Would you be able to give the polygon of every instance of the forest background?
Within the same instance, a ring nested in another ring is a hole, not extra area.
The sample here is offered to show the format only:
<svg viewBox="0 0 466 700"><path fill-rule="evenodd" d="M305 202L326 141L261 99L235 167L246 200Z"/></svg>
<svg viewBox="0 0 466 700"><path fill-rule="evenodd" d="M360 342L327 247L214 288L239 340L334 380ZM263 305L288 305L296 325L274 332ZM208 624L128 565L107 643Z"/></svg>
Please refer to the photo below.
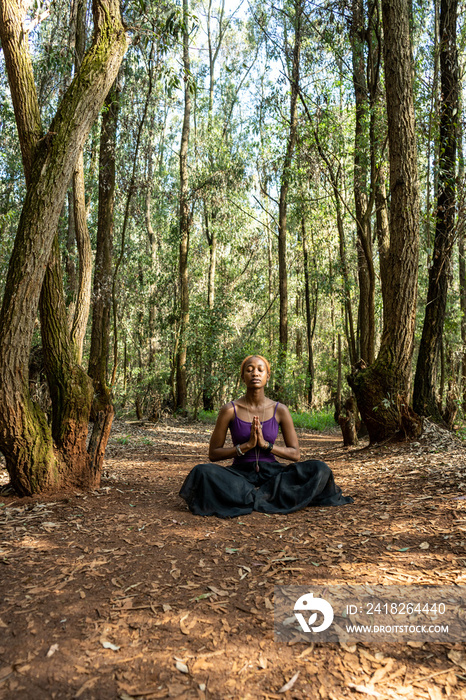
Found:
<svg viewBox="0 0 466 700"><path fill-rule="evenodd" d="M392 385L401 395L386 392L366 412L414 401L414 410L451 425L466 409L466 269L464 264L463 90L465 29L461 2L126 3L121 11L129 46L111 70L117 74L111 86L96 89L103 106L81 136L84 146L68 149L70 175L55 198L57 236L43 247L48 265L35 299L24 314L17 298L18 260L27 248L28 213L39 222L47 218L32 187L48 168L35 166L58 148L63 107L83 74L100 26L98 7L108 5L112 17L120 14L114 3L93 1L94 34L91 7L81 0L30 5L2 0L1 33L0 280L2 281L1 367L2 367L0 448L5 456L14 487L22 494L79 479L98 480L114 407L157 421L164 409L209 413L240 392L239 364L248 353L266 354L274 368L269 394L297 412L331 406L341 392L342 375L373 366L381 348L393 346L409 378ZM395 156L396 132L390 141L390 113L395 109L386 96L387 61L391 51L408 70L406 105L416 127L410 138L415 148L405 155L407 178L414 185L410 250L389 248L396 222L392 204L397 182L388 178ZM22 380L12 379L11 350L15 347L11 320L16 306L18 337L31 339L18 354L29 359L19 364ZM21 113L28 113L17 88L33 75L32 100L37 116L20 126ZM399 328L409 328L413 320L413 339L397 350L396 334L387 335L392 318ZM23 76L14 75L14 42L31 58ZM389 11L401 18L400 35L388 36ZM397 313L394 301L406 294L413 309ZM85 459L82 457L89 416L95 425ZM35 119L37 138L32 148L26 138ZM32 299L32 275L24 298ZM400 271L393 262L410 263Z"/></svg>

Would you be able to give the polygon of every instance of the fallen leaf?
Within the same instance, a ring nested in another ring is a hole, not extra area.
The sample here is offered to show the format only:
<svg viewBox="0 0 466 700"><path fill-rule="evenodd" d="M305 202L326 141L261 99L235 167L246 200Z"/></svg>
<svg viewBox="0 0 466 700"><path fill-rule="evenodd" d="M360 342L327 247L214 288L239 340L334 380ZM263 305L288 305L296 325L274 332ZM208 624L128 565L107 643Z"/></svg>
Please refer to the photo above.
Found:
<svg viewBox="0 0 466 700"><path fill-rule="evenodd" d="M267 667L267 659L262 656L262 653L259 657L258 662L259 667L263 669L266 669Z"/></svg>
<svg viewBox="0 0 466 700"><path fill-rule="evenodd" d="M102 647L106 649L109 649L114 651L118 651L120 648L120 647L114 644L109 641L101 641Z"/></svg>
<svg viewBox="0 0 466 700"><path fill-rule="evenodd" d="M7 679L13 672L14 671L13 666L9 665L1 668L0 669L0 683Z"/></svg>
<svg viewBox="0 0 466 700"><path fill-rule="evenodd" d="M291 689L294 685L299 676L299 670L285 685L280 688L279 693L283 693L286 692Z"/></svg>
<svg viewBox="0 0 466 700"><path fill-rule="evenodd" d="M447 653L448 658L454 663L459 666L466 671L466 656L461 652L457 650L452 649Z"/></svg>
<svg viewBox="0 0 466 700"><path fill-rule="evenodd" d="M353 689L357 692L368 695L372 697L382 697L380 693L379 693L373 689L362 685L357 685L353 683L348 683L347 685L348 687Z"/></svg>

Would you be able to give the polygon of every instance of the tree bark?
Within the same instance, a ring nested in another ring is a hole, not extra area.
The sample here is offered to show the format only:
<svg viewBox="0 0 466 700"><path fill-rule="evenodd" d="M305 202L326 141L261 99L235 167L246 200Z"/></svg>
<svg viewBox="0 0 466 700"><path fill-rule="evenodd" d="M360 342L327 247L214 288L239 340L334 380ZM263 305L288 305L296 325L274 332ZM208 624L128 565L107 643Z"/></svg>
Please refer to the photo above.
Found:
<svg viewBox="0 0 466 700"><path fill-rule="evenodd" d="M112 269L115 185L116 179L115 154L120 92L120 82L117 78L107 96L101 124L99 161L99 190L98 219L93 292L93 303L91 341L88 374L93 379L94 393L91 415L94 425L89 449L95 470L100 470L109 436L114 414L112 395L108 382L108 364L110 340L110 326L112 295Z"/></svg>
<svg viewBox="0 0 466 700"><path fill-rule="evenodd" d="M210 311L213 311L215 302L215 281L217 248L217 236L216 225L214 221L214 209L212 209L212 214L209 221L209 210L206 202L204 199L204 218L205 232L209 248L209 262L208 277L207 304ZM214 411L213 392L214 384L212 379L213 371L214 354L212 345L215 334L211 325L214 316L211 313L208 320L209 326L203 371L203 407L205 411Z"/></svg>
<svg viewBox="0 0 466 700"><path fill-rule="evenodd" d="M347 379L355 393L362 419L367 427L371 442L377 442L394 434L404 427L406 432L419 431L419 422L412 415L407 404L410 386L410 375L414 341L418 261L419 194L412 82L412 68L409 33L408 0L382 0L384 39L385 78L390 159L390 186L391 196L390 219L390 245L388 257L391 275L387 280L386 309L380 349L376 361L368 368L362 368Z"/></svg>
<svg viewBox="0 0 466 700"><path fill-rule="evenodd" d="M385 146L386 140L385 103L380 86L380 78L382 54L382 38L380 12L378 0L371 0L368 5L367 51L368 55L367 60L368 88L370 104L369 133L371 164L371 190L374 194L377 245L379 261L379 268L384 315L386 310L385 295L388 289L388 277L391 273L388 262L390 238L386 185Z"/></svg>
<svg viewBox="0 0 466 700"><path fill-rule="evenodd" d="M8 272L0 318L0 449L5 457L12 484L19 494L23 495L72 483L88 484L89 472L77 474L58 443L54 445L54 438L58 433L55 426L52 433L45 416L31 400L28 385L28 360L35 320L45 271L48 264L60 213L76 160L116 73L126 48L126 37L121 21L118 3L113 0L95 0L93 7L95 32L93 42L78 72L63 98L47 134L36 142L31 137L31 132L37 139L40 134L40 117L32 105L37 102L27 44L22 33L22 8L15 2L4 0L0 3L0 35L5 56L28 185Z"/></svg>
<svg viewBox="0 0 466 700"><path fill-rule="evenodd" d="M190 218L188 195L188 151L190 128L191 100L190 87L188 81L190 69L188 21L188 0L183 0L183 14L185 25L183 33L183 64L185 75L184 112L179 159L180 165L180 237L179 260L180 311L180 332L176 364L176 406L182 410L186 410L187 398L187 380L186 371L187 349L187 333L189 322L188 254L189 250Z"/></svg>
<svg viewBox="0 0 466 700"><path fill-rule="evenodd" d="M91 293L92 273L92 252L87 220L85 197L84 166L83 153L81 152L78 157L73 177L73 191L75 226L75 232L77 245L79 264L78 290L71 332L71 340L75 349L76 360L79 365L82 360L83 347L89 314Z"/></svg>
<svg viewBox="0 0 466 700"><path fill-rule="evenodd" d="M278 256L279 278L279 359L277 387L278 392L283 388L283 381L286 370L286 362L288 342L288 289L287 266L287 199L291 174L291 165L297 137L297 105L299 94L300 68L300 59L302 36L302 23L303 7L302 0L295 0L293 8L294 39L290 81L290 116L289 129L280 185L278 223Z"/></svg>
<svg viewBox="0 0 466 700"><path fill-rule="evenodd" d="M80 364L82 360L83 347L89 314L91 293L92 273L92 253L91 244L87 222L87 216L85 196L84 161L82 150L78 157L73 175L73 199L74 229L77 245L79 264L79 273L77 294L71 328L71 340L75 349L76 361ZM86 0L78 0L77 5L75 39L75 72L78 71L84 57L86 37L86 18L87 4Z"/></svg>
<svg viewBox="0 0 466 700"><path fill-rule="evenodd" d="M375 274L373 260L370 218L373 202L367 195L367 185L369 172L370 148L366 124L369 118L370 122L364 46L365 30L363 0L352 0L352 23L351 34L353 77L353 84L355 96L355 137L354 160L354 191L357 232L357 244L359 291L359 355L368 364L373 363L375 350Z"/></svg>
<svg viewBox="0 0 466 700"><path fill-rule="evenodd" d="M448 289L451 276L451 264L455 235L456 167L459 79L456 33L457 9L457 0L441 0L440 9L440 75L441 85L440 126L439 130L440 144L436 225L432 263L429 272L429 283L422 336L420 344L414 384L413 407L419 414L429 416L438 421L442 421L442 414L436 394L435 383L438 357L445 319Z"/></svg>
<svg viewBox="0 0 466 700"><path fill-rule="evenodd" d="M461 334L462 346L460 364L460 388L461 404L463 413L466 413L466 256L466 252L465 229L466 225L465 216L465 195L464 188L460 189L461 196L458 205L458 219L457 223L458 231L459 280L460 308L462 313L461 322ZM463 128L462 124L463 116L463 103L460 90L459 97L458 124L459 124L458 135L458 182L464 182L465 169L464 164L463 139Z"/></svg>
<svg viewBox="0 0 466 700"><path fill-rule="evenodd" d="M29 3L25 0L3 0L0 4L0 35L8 77L20 144L22 159L26 182L28 184L33 163L37 144L42 135L42 128L39 108L34 81L33 69L28 46L28 37L23 28L23 22Z"/></svg>
<svg viewBox="0 0 466 700"><path fill-rule="evenodd" d="M303 258L305 285L306 330L308 350L308 373L307 402L310 407L312 405L314 388L314 382L315 372L313 354L313 339L316 322L318 294L318 288L316 284L312 288L312 304L311 301L311 283L309 271L309 257L304 215L301 220L302 241L303 249Z"/></svg>
<svg viewBox="0 0 466 700"><path fill-rule="evenodd" d="M92 381L76 362L75 349L69 338L66 308L64 301L62 272L58 237L56 234L42 287L40 302L40 317L45 366L52 404L52 436L55 444L59 449L67 468L63 473L62 486L79 482L84 483L93 483L89 470L90 464L86 448L89 416L93 392Z"/></svg>

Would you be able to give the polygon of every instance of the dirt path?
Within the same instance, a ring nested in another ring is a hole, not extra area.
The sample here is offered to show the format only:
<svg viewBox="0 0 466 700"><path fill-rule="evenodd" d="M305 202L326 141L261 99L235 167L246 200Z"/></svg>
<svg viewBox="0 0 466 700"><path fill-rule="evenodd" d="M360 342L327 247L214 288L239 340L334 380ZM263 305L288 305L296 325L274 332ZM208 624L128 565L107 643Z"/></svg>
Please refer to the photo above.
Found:
<svg viewBox="0 0 466 700"><path fill-rule="evenodd" d="M120 423L115 425L101 489L90 494L74 493L57 497L24 499L0 495L0 699L95 698L99 700L141 698L308 698L338 700L345 698L466 698L466 654L463 645L369 645L277 644L273 636L273 593L275 584L347 583L466 585L466 464L463 446L446 434L432 431L421 441L369 449L343 450L339 436L300 432L302 453L327 460L345 494L355 496L355 504L341 508L309 509L286 516L255 514L239 519L198 518L190 514L177 494L184 477L195 463L205 460L210 428L199 424L170 423L142 427Z"/></svg>

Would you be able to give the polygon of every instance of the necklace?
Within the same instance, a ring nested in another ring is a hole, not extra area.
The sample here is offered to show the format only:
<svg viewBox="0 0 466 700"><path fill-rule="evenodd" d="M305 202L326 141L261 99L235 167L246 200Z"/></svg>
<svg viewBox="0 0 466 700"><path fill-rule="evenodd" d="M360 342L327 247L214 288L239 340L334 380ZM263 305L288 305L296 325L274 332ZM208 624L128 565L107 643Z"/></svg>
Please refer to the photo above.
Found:
<svg viewBox="0 0 466 700"><path fill-rule="evenodd" d="M259 470L259 456L260 450L257 444L256 445L254 449L255 449L255 455L256 459L255 466L255 470L258 474ZM246 400L246 407L247 409L249 422L252 424L252 420L250 414L248 404ZM264 421L266 409L265 405L263 411L262 421L260 424L261 429L262 429Z"/></svg>

